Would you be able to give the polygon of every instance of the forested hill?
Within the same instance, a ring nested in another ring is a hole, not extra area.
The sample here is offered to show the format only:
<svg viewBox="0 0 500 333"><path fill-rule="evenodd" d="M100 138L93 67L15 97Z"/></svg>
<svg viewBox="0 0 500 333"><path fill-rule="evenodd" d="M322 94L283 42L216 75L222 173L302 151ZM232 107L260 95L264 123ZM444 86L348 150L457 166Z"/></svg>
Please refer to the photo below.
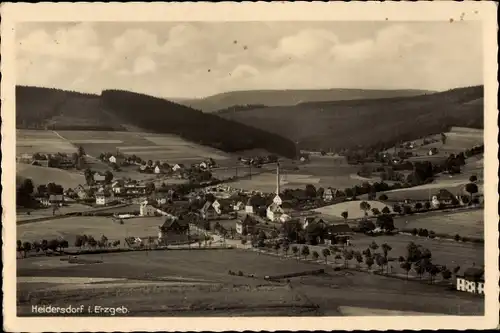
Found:
<svg viewBox="0 0 500 333"><path fill-rule="evenodd" d="M240 91L234 91L222 93L199 99L187 100L188 99L178 100L178 103L208 112L214 112L220 110L231 108L235 106L254 105L262 104L268 106L291 106L306 102L338 101L345 100L374 99L413 96L422 95L434 92L431 91L406 89L396 90L356 89L346 89L334 88L336 89L288 90L262 90Z"/></svg>
<svg viewBox="0 0 500 333"><path fill-rule="evenodd" d="M166 100L145 95L124 91L108 90L99 95L81 93L48 88L16 86L16 124L17 128L73 130L125 130L131 126L138 128L146 132L177 134L187 140L219 149L228 152L256 149L263 149L273 153L287 157L295 157L297 152L293 141L260 129L212 115Z"/></svg>
<svg viewBox="0 0 500 333"><path fill-rule="evenodd" d="M176 134L190 141L209 146L229 152L259 148L287 157L295 157L297 151L294 143L290 140L277 135L214 115L204 113L200 111L162 99L140 94L124 91L108 90L102 92L102 104L105 109L127 122L156 133L169 133Z"/></svg>
<svg viewBox="0 0 500 333"><path fill-rule="evenodd" d="M376 145L391 147L397 142L403 140L410 140L448 130L452 126L483 128L483 86L474 86L419 96L341 101L310 102L286 107L271 107L218 114L222 117L237 121L275 133L297 142L300 149L333 149L352 148L357 146L372 147ZM283 119L287 119L284 127Z"/></svg>

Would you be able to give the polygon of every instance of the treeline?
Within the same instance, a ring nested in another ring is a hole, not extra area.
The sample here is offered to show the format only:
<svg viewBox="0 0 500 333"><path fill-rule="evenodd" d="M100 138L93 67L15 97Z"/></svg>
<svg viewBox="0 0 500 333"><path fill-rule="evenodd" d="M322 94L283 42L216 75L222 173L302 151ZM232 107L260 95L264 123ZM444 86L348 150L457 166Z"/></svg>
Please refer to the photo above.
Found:
<svg viewBox="0 0 500 333"><path fill-rule="evenodd" d="M275 133L299 142L298 147L305 150L339 150L345 148L367 147L388 148L400 142L448 131L454 126L478 128L483 128L483 103L469 103L482 100L484 92L483 86L454 89L444 92L411 97L405 97L306 103L294 106L280 107L272 107L244 112L237 112L222 114L225 118L237 121ZM286 119L285 127L282 119Z"/></svg>
<svg viewBox="0 0 500 333"><path fill-rule="evenodd" d="M236 105L226 108L215 111L214 114L222 114L236 112L243 111L247 111L255 109L264 108L268 107L267 106L263 104L249 104L245 105Z"/></svg>
<svg viewBox="0 0 500 333"><path fill-rule="evenodd" d="M278 135L269 133L262 130L221 118L215 115L207 114L191 108L162 99L140 94L122 91L108 90L102 92L102 106L115 115L141 128L158 133L166 133L175 134L189 141L219 149L228 152L234 152L259 148L265 149L276 154L292 158L296 156L297 150L293 142Z"/></svg>

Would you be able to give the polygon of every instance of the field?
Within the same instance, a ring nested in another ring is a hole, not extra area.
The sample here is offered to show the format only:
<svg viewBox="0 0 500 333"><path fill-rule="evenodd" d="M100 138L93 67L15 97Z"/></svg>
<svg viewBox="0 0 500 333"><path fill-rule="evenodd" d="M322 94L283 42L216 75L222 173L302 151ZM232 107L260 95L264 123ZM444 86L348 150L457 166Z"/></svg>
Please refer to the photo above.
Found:
<svg viewBox="0 0 500 333"><path fill-rule="evenodd" d="M139 237L158 236L158 227L162 225L165 219L162 217L141 217L129 219L125 219L123 226L109 217L86 217L78 216L20 225L17 226L17 238L25 241L31 241L61 237L67 240L71 246L74 243L76 236L84 234L91 235L99 239L103 234L110 239L115 240L119 240L123 243L124 238L131 236Z"/></svg>
<svg viewBox="0 0 500 333"><path fill-rule="evenodd" d="M365 212L360 209L360 205L361 201L348 201L332 205L319 208L314 210L319 213L331 217L342 218L341 213L347 210L348 214L348 218L352 219L356 219L361 218L365 216ZM371 208L377 208L380 212L386 206L392 210L391 206L379 201L366 201L371 205L370 211L367 212L369 216L372 216Z"/></svg>
<svg viewBox="0 0 500 333"><path fill-rule="evenodd" d="M77 151L77 148L69 142L60 137L54 131L30 130L16 129L16 154L19 155L25 153L56 153L58 152L71 154Z"/></svg>
<svg viewBox="0 0 500 333"><path fill-rule="evenodd" d="M212 158L216 160L224 160L228 158L227 154L216 149L195 144L182 139L174 135L164 134L155 134L139 132L115 132L93 131L58 131L57 133L76 146L81 146L85 149L86 153L92 156L97 156L101 153L108 152L114 153L118 150L127 155L136 155L144 159L167 161L169 163L192 163L201 161L208 158Z"/></svg>
<svg viewBox="0 0 500 333"><path fill-rule="evenodd" d="M69 188L73 188L81 184L85 184L85 179L83 173L79 173L55 168L50 168L21 163L16 163L16 175L20 176L24 178L31 178L35 186L42 184L46 184L52 182L62 185L65 189Z"/></svg>
<svg viewBox="0 0 500 333"><path fill-rule="evenodd" d="M97 264L82 264L72 267L56 258L31 258L17 261L18 286L18 310L20 315L30 315L30 304L38 304L40 298L53 305L68 306L68 303L90 305L100 298L102 306L126 306L132 316L228 316L291 315L305 316L332 315L340 316L345 314L345 307L364 307L366 315L376 310L403 311L448 314L457 314L458 308L465 314L480 314L484 311L483 299L469 295L445 290L440 287L415 283L357 272L349 273L337 272L318 264L299 262L293 259L283 259L241 250L207 250L191 251L184 250L122 253L97 256L103 263ZM325 267L325 275L292 278L290 284L263 280L262 276L304 271ZM245 275L254 273L257 278L229 275L227 270L242 271ZM92 259L97 257L88 254L80 259Z"/></svg>
<svg viewBox="0 0 500 333"><path fill-rule="evenodd" d="M485 218L483 209L479 209L477 210L470 210L463 212L445 213L441 212L437 213L430 213L423 215L407 216L395 219L395 227L402 229L406 229L421 228L431 230L437 233L452 235L458 234L463 237L464 236L469 237L484 238L484 226Z"/></svg>

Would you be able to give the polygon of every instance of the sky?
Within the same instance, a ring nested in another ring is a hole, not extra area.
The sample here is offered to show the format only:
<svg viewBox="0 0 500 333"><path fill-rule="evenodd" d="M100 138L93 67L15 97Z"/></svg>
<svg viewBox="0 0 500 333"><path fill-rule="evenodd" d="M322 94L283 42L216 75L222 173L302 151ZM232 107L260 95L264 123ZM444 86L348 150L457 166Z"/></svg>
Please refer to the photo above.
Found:
<svg viewBox="0 0 500 333"><path fill-rule="evenodd" d="M46 87L100 94L103 89L122 89L161 97L198 98L234 90L351 88L370 89L422 89L439 91L483 83L483 58L481 22L464 21L444 22L262 22L94 22L20 23L16 25L16 69L17 84Z"/></svg>

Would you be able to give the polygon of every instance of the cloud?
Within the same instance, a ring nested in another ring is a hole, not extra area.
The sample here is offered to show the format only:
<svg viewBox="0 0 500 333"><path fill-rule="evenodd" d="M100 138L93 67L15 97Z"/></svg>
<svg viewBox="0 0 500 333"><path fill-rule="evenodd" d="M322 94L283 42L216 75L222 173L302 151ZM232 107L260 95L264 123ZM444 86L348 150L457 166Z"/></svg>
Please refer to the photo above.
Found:
<svg viewBox="0 0 500 333"><path fill-rule="evenodd" d="M220 23L84 23L60 26L35 25L32 29L24 29L17 44L17 68L19 81L25 84L71 87L76 90L93 91L103 88L127 89L169 97L199 97L230 90L270 89L365 88L414 88L439 90L482 82L482 61L481 26L463 22L451 24L439 23L381 23L363 28L361 23L352 22L350 28L346 29L347 23L324 22L320 24L304 22L294 24L278 22Z"/></svg>
<svg viewBox="0 0 500 333"><path fill-rule="evenodd" d="M82 23L73 26L60 29L51 34L42 29L35 30L19 41L17 47L18 55L22 56L26 55L33 56L47 56L59 59L96 62L100 60L103 55L101 47L97 45L98 37L91 24Z"/></svg>

